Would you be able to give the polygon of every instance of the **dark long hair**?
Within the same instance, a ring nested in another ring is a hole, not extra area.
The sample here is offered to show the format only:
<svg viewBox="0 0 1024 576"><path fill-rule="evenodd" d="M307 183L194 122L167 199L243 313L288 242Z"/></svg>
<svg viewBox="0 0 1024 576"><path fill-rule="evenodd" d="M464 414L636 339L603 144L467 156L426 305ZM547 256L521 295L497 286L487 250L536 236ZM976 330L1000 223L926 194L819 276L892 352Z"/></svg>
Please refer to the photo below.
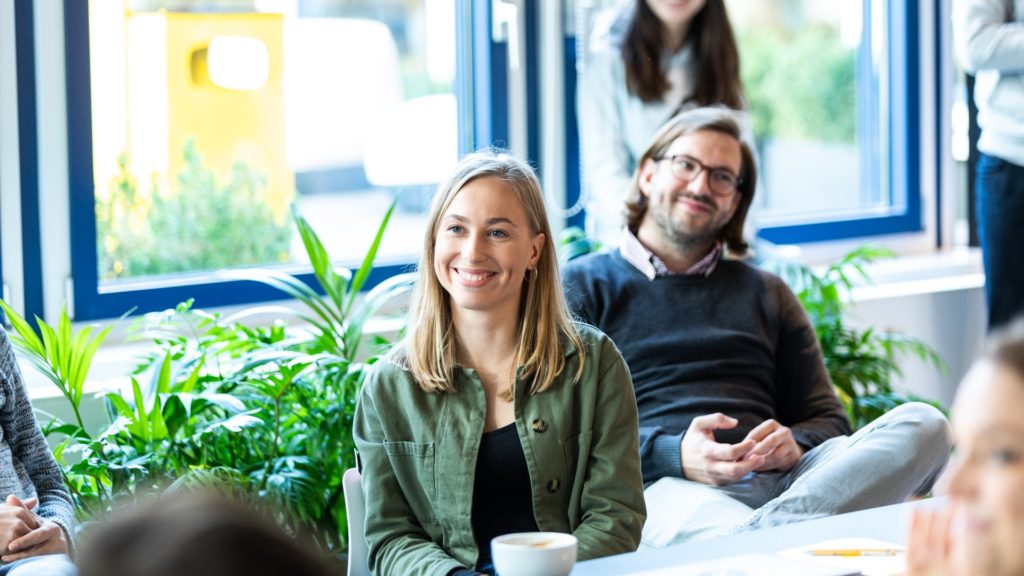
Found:
<svg viewBox="0 0 1024 576"><path fill-rule="evenodd" d="M694 91L684 102L690 101L699 106L722 104L734 109L742 109L743 96L740 74L739 56L733 32L723 0L707 0L704 6L692 19L685 42L692 47L696 71ZM671 86L661 66L666 41L663 25L644 0L636 0L633 17L621 48L621 52L625 67L627 90L644 102L654 102L662 99Z"/></svg>

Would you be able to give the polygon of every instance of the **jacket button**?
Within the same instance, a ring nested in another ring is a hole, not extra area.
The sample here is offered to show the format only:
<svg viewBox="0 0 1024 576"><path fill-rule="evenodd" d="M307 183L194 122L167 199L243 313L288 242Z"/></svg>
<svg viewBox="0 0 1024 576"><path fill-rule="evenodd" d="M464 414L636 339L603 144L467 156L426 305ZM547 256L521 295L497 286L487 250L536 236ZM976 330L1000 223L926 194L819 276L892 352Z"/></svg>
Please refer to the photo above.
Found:
<svg viewBox="0 0 1024 576"><path fill-rule="evenodd" d="M535 419L532 423L532 428L535 432L540 433L544 433L548 428L547 423L542 419Z"/></svg>
<svg viewBox="0 0 1024 576"><path fill-rule="evenodd" d="M559 480L556 478L548 481L547 486L546 486L549 493L553 493L557 491L559 487Z"/></svg>

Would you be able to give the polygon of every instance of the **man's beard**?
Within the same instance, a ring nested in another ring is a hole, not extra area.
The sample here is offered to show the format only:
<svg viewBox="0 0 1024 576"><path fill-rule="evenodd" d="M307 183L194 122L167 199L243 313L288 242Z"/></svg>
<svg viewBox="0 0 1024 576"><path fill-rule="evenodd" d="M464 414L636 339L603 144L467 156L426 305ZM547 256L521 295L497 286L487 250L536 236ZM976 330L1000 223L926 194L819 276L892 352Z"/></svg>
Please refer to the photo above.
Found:
<svg viewBox="0 0 1024 576"><path fill-rule="evenodd" d="M710 218L700 230L694 231L683 230L681 224L673 220L670 213L660 210L651 210L654 221L666 239L679 249L687 251L713 243L718 237L724 225L717 228L715 218L718 213L717 207L706 201L691 195L687 198L699 202L708 207L711 211Z"/></svg>

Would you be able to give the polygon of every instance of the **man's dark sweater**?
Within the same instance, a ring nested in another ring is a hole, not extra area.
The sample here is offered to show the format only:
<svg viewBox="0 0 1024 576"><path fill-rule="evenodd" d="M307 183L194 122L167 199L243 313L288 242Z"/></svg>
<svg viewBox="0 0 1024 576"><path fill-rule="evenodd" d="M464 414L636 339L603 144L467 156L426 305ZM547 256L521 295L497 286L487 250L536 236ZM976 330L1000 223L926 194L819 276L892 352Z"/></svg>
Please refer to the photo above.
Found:
<svg viewBox="0 0 1024 576"><path fill-rule="evenodd" d="M632 374L639 414L642 465L645 482L683 475L680 451L682 437L694 417L720 412L740 420L735 429L716 432L718 442L736 443L763 420L774 419L791 429L796 442L807 450L832 437L850 433L849 422L831 386L814 331L796 297L778 277L739 261L721 260L710 275L659 276L651 281L616 252L591 255L573 261L563 270L565 291L574 314L608 334L620 349Z"/></svg>

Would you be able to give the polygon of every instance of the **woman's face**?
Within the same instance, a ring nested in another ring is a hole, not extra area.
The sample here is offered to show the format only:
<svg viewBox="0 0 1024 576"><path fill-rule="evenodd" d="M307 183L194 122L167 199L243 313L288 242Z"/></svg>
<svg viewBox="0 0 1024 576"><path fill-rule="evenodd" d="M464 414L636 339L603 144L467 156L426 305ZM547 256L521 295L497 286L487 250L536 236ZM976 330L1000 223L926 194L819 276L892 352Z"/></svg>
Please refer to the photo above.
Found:
<svg viewBox="0 0 1024 576"><path fill-rule="evenodd" d="M988 361L981 361L974 366L961 384L952 411L952 417L956 446L946 480L953 511L951 538L953 559L966 573L994 575L1024 575L1024 379L1007 367Z"/></svg>
<svg viewBox="0 0 1024 576"><path fill-rule="evenodd" d="M472 312L497 313L503 319L516 319L525 276L528 270L536 265L545 241L544 234L532 232L525 209L515 193L497 178L485 177L472 180L459 191L441 218L435 241L434 271L439 281L448 293L455 317Z"/></svg>
<svg viewBox="0 0 1024 576"><path fill-rule="evenodd" d="M685 29L693 18L705 5L705 0L645 0L647 5L664 26L670 29L677 29L681 28Z"/></svg>

